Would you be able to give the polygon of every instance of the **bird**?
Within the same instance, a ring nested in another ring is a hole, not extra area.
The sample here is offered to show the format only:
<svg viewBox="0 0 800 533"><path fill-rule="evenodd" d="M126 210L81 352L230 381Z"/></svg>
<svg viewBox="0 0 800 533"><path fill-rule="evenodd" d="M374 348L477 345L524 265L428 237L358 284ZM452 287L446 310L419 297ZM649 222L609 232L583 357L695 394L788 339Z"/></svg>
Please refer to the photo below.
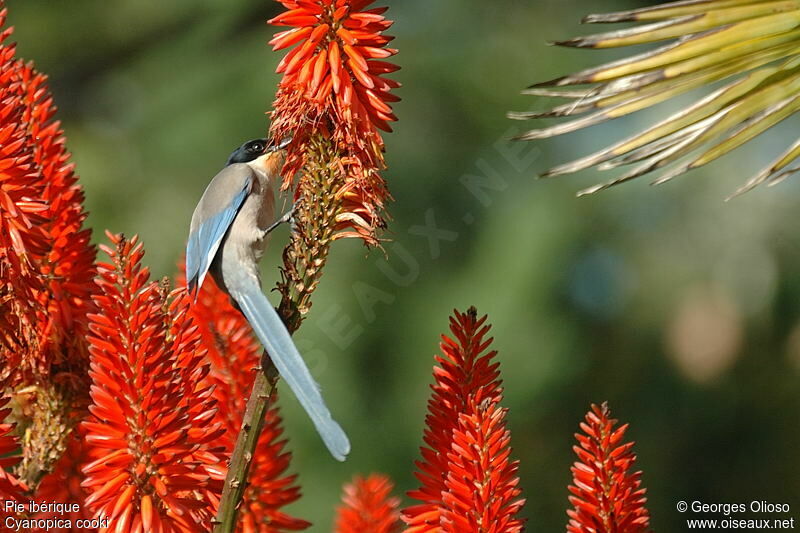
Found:
<svg viewBox="0 0 800 533"><path fill-rule="evenodd" d="M186 253L186 270L187 290L196 297L208 273L222 290L228 294L234 307L244 315L280 374L311 419L331 455L339 461L344 461L350 450L350 443L343 429L333 418L323 399L320 388L312 376L279 315L262 292L258 264L264 253L270 232L280 224L290 220L294 209L275 221L275 184L280 182L285 150L291 139L285 139L277 143L264 139L254 139L243 144L231 153L224 167L209 183L192 215Z"/></svg>

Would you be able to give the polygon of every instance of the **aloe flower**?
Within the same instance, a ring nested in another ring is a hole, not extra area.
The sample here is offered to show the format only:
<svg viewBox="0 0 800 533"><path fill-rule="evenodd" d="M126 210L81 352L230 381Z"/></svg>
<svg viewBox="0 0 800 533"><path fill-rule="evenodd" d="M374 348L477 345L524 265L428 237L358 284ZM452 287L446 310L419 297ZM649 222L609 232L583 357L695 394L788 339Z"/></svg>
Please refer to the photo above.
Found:
<svg viewBox="0 0 800 533"><path fill-rule="evenodd" d="M222 491L218 468L224 457L218 443L225 430L214 420L218 407L206 378L210 370L200 346L200 337L188 314L189 300L184 289L169 294L166 286L148 280L149 272L141 266L143 248L136 237L130 240L108 234L115 248L102 247L112 262L99 264L99 294L94 297L98 312L90 316L91 388L90 418L82 423L90 462L82 468L85 478L81 485L89 492L84 505L96 515L109 517L118 531L199 532L207 529L213 516L214 502L207 495Z"/></svg>
<svg viewBox="0 0 800 533"><path fill-rule="evenodd" d="M692 104L638 133L593 154L547 171L544 176L558 175L593 167L603 170L632 165L631 170L605 183L581 192L590 193L661 169L654 183L662 183L715 160L777 124L800 110L800 75L797 68L800 63L800 4L794 1L772 2L760 0L686 0L627 11L586 16L585 23L642 22L635 27L576 38L556 43L563 46L595 49L664 42L655 49L532 86L526 93L563 98L568 102L541 113L511 113L512 118L570 117L566 122L521 134L520 139L540 139L573 131L633 113L699 88L707 89L707 94ZM775 184L798 170L790 165L800 154L799 139L781 156L737 191L741 193L763 182ZM580 85L589 86L565 91L559 88Z"/></svg>
<svg viewBox="0 0 800 533"><path fill-rule="evenodd" d="M647 531L649 525L649 513L645 506L645 489L641 487L641 472L629 472L637 459L632 450L634 443L623 443L623 437L628 428L627 424L615 428L617 421L611 418L609 407L605 402L602 406L592 405L580 427L582 432L575 435L579 445L573 447L578 459L572 468L573 482L569 487L571 494L569 500L574 508L567 511L570 520L567 526L568 533L635 533Z"/></svg>
<svg viewBox="0 0 800 533"><path fill-rule="evenodd" d="M15 369L15 381L26 380L30 383L32 376L48 376L52 366L70 367L85 364L85 349L82 345L86 310L92 289L94 250L89 243L90 232L81 228L86 216L82 206L83 196L72 169L58 122L53 120L55 109L43 77L32 65L15 58L15 45L6 43L12 29L0 30L0 161L3 171L0 178L0 290L2 313L0 336L0 356ZM0 0L0 28L4 27L7 11Z"/></svg>
<svg viewBox="0 0 800 533"><path fill-rule="evenodd" d="M25 101L25 93L20 81L31 73L29 69L15 57L15 46L5 43L11 33L10 29L0 31L0 168L5 169L0 174L0 359L8 369L14 369L15 382L21 379L20 369L24 359L29 362L31 349L39 337L36 327L36 296L44 290L44 282L38 274L35 258L44 254L47 247L47 236L43 228L48 208L43 199L43 185L37 182L25 118L28 107ZM4 28L7 9L0 9L0 28Z"/></svg>
<svg viewBox="0 0 800 533"><path fill-rule="evenodd" d="M27 344L20 353L3 353L9 357L17 357L24 370L47 376L51 366L79 366L85 363L85 347L82 342L86 329L85 317L93 288L95 250L90 244L90 230L82 228L87 214L83 208L83 193L77 181L59 122L54 119L56 109L46 84L46 77L35 70L32 65L15 58L15 47L5 43L11 33L10 28L0 32L0 74L3 108L0 118L0 157L4 171L0 180L0 258L7 266L2 275L12 290L22 284L29 285L11 294L19 306L32 305L38 313L34 316L5 316L4 320L15 320L23 331L33 329L22 336ZM0 0L0 28L4 25L7 12ZM15 337L19 330L3 329L3 338Z"/></svg>
<svg viewBox="0 0 800 533"><path fill-rule="evenodd" d="M21 442L23 459L15 468L19 477L33 489L59 458L87 400L87 314L92 308L95 249L90 243L90 231L84 228L83 192L77 182L59 123L54 117L56 109L46 83L46 77L15 56L15 46L7 43L12 29L0 29L0 187L0 366L11 370L9 386L24 397L28 409L14 412L27 429ZM0 28L4 26L7 11L0 0Z"/></svg>
<svg viewBox="0 0 800 533"><path fill-rule="evenodd" d="M290 28L277 34L270 42L276 51L292 47L276 69L283 75L274 105L271 133L277 138L294 137L288 148L285 177L288 185L294 174L312 161L308 151L316 149L312 141L318 136L327 139L328 164L341 174L335 194L339 201L335 221L340 232L337 237L356 236L374 244L377 238L377 230L385 224L382 214L384 203L390 196L380 173L385 166L383 155L384 144L379 130L391 131L389 123L396 120L390 105L399 99L390 92L400 84L384 76L397 70L397 66L384 60L398 51L386 46L394 38L383 34L393 23L382 15L388 8L367 8L375 0L312 0L298 1L278 0L288 9L271 20L271 24Z"/></svg>
<svg viewBox="0 0 800 533"><path fill-rule="evenodd" d="M486 316L479 318L474 307L464 313L455 312L450 321L450 330L454 338L442 336L441 354L435 357L433 394L428 403L422 460L417 462L418 470L415 474L423 486L407 494L422 503L403 510L403 520L408 524L408 533L439 532L466 533L502 532L509 533L522 531L524 521L517 516L524 505L517 475L518 462L511 460L510 433L505 426L506 409L500 407L502 392L498 363L494 359L497 352L489 351L493 338L486 338L490 328L486 323Z"/></svg>
<svg viewBox="0 0 800 533"><path fill-rule="evenodd" d="M401 527L399 507L400 499L391 495L394 485L387 476L380 474L372 474L367 477L356 476L352 482L346 484L343 489L342 504L338 509L334 533L399 533Z"/></svg>

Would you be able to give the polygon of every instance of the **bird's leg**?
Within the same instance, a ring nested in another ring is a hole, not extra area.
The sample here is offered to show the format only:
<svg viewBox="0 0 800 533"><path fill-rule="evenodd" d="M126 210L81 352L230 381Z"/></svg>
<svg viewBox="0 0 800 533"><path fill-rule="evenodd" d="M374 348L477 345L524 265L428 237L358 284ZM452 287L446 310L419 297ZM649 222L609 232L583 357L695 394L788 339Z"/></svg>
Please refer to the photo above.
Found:
<svg viewBox="0 0 800 533"><path fill-rule="evenodd" d="M296 203L294 203L289 211L283 215L267 228L264 231L264 236L268 235L272 231L282 224L291 221L295 213L296 209Z"/></svg>

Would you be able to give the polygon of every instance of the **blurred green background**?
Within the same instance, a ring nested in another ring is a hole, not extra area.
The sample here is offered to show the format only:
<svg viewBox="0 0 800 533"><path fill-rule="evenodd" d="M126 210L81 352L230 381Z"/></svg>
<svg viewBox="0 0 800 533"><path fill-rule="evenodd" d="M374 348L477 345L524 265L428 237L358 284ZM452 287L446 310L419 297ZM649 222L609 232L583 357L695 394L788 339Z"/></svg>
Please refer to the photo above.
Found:
<svg viewBox="0 0 800 533"><path fill-rule="evenodd" d="M800 520L800 390L800 233L793 225L800 206L800 186L792 181L724 204L723 198L795 139L797 122L787 123L708 168L656 189L643 180L592 197L575 199L574 192L605 177L594 171L550 181L535 181L536 173L638 130L677 103L579 133L534 144L511 144L506 139L529 125L505 119L506 111L545 107L548 101L518 94L523 87L620 54L550 48L545 42L588 32L577 23L584 14L647 5L626 0L584 2L557 0L407 0L388 2L401 65L397 131L387 137L387 179L394 195L387 258L353 241L338 242L299 340L335 414L352 437L354 453L344 465L331 460L293 398L283 394L286 434L305 497L289 511L314 522L313 531L328 531L342 483L358 472L384 471L396 480L398 495L418 485L412 475L422 435L434 353L452 308L473 305L490 316L504 376L514 456L518 457L530 531L563 530L574 432L591 402L609 401L615 416L631 424L655 531L683 531L685 517L674 509L679 500L713 502L785 501ZM235 146L266 131L266 116L278 78L273 71L280 56L265 46L273 31L264 23L280 6L269 0L150 1L146 0L7 0L20 54L48 74L86 195L96 242L104 242L103 229L141 235L154 276L173 275L184 246L190 214L205 186ZM265 283L270 286L277 276L279 243L264 261ZM420 230L428 221L450 233L432 246ZM469 191L477 176L492 180L480 195ZM274 243L287 238L283 228Z"/></svg>

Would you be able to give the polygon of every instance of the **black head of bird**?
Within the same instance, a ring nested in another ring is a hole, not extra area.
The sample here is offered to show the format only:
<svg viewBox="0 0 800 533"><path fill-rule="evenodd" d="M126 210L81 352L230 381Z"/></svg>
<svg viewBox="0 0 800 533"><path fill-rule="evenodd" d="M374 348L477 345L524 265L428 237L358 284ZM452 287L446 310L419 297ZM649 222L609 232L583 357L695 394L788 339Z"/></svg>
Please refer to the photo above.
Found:
<svg viewBox="0 0 800 533"><path fill-rule="evenodd" d="M251 140L246 142L232 152L227 161L226 166L236 163L248 163L257 159L262 156L278 152L286 147L291 142L291 138L282 139L279 143L273 143L267 139L261 138Z"/></svg>

